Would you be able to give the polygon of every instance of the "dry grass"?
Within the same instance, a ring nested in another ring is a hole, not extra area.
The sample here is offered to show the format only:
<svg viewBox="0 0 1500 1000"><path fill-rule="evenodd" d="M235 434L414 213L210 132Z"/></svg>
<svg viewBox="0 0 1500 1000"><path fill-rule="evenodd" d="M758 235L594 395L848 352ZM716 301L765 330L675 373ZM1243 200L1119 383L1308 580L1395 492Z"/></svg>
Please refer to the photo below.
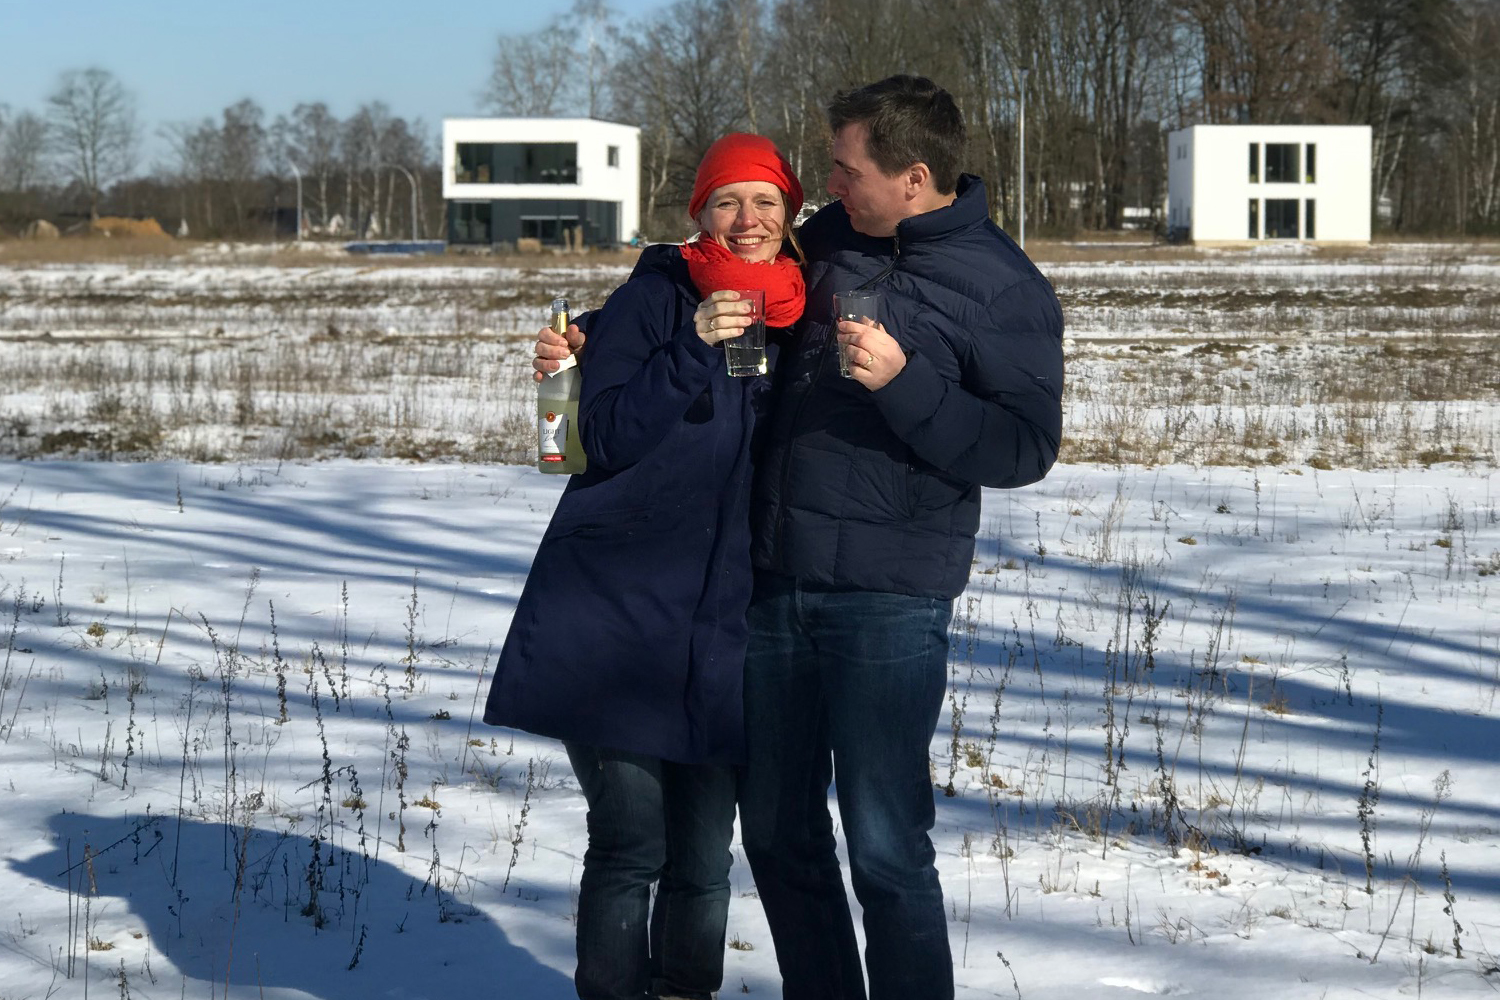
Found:
<svg viewBox="0 0 1500 1000"><path fill-rule="evenodd" d="M82 264L108 262L142 262L176 258L188 252L193 244L172 239L91 236L41 240L17 238L0 239L0 265L37 264Z"/></svg>
<svg viewBox="0 0 1500 1000"><path fill-rule="evenodd" d="M1369 244L1315 245L1291 243L1266 243L1225 248L1169 243L1153 238L1149 232L1132 232L1118 233L1089 233L1076 238L1028 237L1025 251L1037 264L1108 263L1179 263L1199 261L1230 261L1262 262L1278 259L1320 263L1389 261L1393 254L1412 254L1429 257L1435 253L1500 258L1500 242L1482 239L1445 239L1436 244L1429 238L1380 238Z"/></svg>
<svg viewBox="0 0 1500 1000"><path fill-rule="evenodd" d="M579 308L596 307L623 278L636 254L354 257L307 246L237 248L172 241L174 256L130 256L125 241L64 240L25 246L34 253L100 251L100 258L16 264L0 256L0 341L5 342L7 380L0 390L0 455L196 459L361 457L525 462L533 446L529 347L552 294L567 294ZM1056 282L1069 330L1064 460L1076 462L1386 467L1452 462L1493 465L1500 436L1500 293L1490 246L1373 247L1373 258L1278 260L1251 254L1251 268L1179 246L1148 266L1116 267L1131 248L1115 246L1107 262L1043 265Z"/></svg>
<svg viewBox="0 0 1500 1000"><path fill-rule="evenodd" d="M237 244L168 237L93 236L40 240L0 237L0 265L122 263L191 258L207 261L275 264L279 266L322 266L334 262L373 262L382 267L401 268L440 266L550 268L566 264L631 266L640 254L636 248L615 251L589 250L577 255L549 252L531 254L490 252L486 250L454 250L441 255L355 255L342 250L346 241Z"/></svg>

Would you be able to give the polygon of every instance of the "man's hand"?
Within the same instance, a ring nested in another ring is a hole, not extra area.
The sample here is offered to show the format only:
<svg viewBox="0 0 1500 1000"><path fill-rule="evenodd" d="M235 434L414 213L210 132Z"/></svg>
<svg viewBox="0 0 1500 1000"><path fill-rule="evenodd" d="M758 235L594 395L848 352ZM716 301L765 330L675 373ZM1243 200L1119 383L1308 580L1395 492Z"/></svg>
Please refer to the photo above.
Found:
<svg viewBox="0 0 1500 1000"><path fill-rule="evenodd" d="M883 324L867 325L854 321L844 320L837 323L837 339L848 360L851 377L873 392L888 384L905 366L906 356L897 341L887 333Z"/></svg>
<svg viewBox="0 0 1500 1000"><path fill-rule="evenodd" d="M570 324L566 332L566 338L547 326L539 330L532 365L534 371L533 380L539 384L547 374L558 372L561 361L582 349L586 336L576 325Z"/></svg>

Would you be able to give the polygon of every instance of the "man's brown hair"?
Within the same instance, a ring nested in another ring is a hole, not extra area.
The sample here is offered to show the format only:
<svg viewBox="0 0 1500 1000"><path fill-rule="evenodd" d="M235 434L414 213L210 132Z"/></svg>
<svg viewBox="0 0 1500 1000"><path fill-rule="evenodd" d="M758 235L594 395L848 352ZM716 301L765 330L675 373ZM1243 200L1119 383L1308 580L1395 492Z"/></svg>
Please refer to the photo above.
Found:
<svg viewBox="0 0 1500 1000"><path fill-rule="evenodd" d="M867 129L867 151L882 172L891 177L921 161L931 172L935 189L942 195L954 193L966 144L966 129L960 112L950 93L925 77L896 75L859 88L838 93L827 107L829 125L834 134L850 123L863 123Z"/></svg>

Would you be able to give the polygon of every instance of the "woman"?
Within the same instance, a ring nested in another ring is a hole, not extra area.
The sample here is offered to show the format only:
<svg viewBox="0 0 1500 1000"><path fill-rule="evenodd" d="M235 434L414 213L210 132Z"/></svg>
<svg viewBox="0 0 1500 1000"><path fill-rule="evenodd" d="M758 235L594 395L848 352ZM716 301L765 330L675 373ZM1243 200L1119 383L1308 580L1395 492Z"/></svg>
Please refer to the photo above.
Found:
<svg viewBox="0 0 1500 1000"><path fill-rule="evenodd" d="M800 266L783 248L802 200L801 185L774 145L763 137L734 133L715 142L700 164L689 209L700 235L679 247L648 247L630 278L591 319L589 349L581 354L580 432L589 470L570 479L536 554L497 666L483 721L562 739L588 803L588 835L577 917L577 991L582 1000L709 999L721 984L737 762L744 756L741 690L751 578L748 520L751 435L770 379L729 377L720 342L739 335L750 320L734 289L765 289L769 352L802 313L804 291ZM649 887L660 881L653 911Z"/></svg>

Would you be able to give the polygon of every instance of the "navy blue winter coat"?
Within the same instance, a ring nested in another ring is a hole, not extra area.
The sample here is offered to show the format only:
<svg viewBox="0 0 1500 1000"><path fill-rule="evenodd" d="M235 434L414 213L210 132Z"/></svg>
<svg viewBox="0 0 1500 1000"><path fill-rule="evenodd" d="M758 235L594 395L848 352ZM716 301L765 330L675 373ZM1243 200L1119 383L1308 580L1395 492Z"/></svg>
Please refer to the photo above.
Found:
<svg viewBox="0 0 1500 1000"><path fill-rule="evenodd" d="M873 238L854 231L840 202L826 206L799 233L809 259L807 308L796 345L781 357L774 410L765 427L766 451L758 460L752 509L755 567L834 587L953 599L967 583L980 516L980 487L1018 487L1042 479L1057 457L1061 434L1062 316L1053 289L1023 252L989 219L983 182L965 174L951 206L901 221L894 238ZM833 293L868 285L884 292L884 324L907 354L907 365L889 384L874 392L838 374L832 304Z"/></svg>
<svg viewBox="0 0 1500 1000"><path fill-rule="evenodd" d="M543 735L689 763L738 761L743 755L742 676L751 575L749 556L750 445L756 409L770 390L769 377L730 378L722 350L705 344L694 332L692 315L700 299L676 247L647 248L631 277L590 320L588 346L581 354L580 432L589 470L570 479L539 546L497 665L483 720Z"/></svg>

